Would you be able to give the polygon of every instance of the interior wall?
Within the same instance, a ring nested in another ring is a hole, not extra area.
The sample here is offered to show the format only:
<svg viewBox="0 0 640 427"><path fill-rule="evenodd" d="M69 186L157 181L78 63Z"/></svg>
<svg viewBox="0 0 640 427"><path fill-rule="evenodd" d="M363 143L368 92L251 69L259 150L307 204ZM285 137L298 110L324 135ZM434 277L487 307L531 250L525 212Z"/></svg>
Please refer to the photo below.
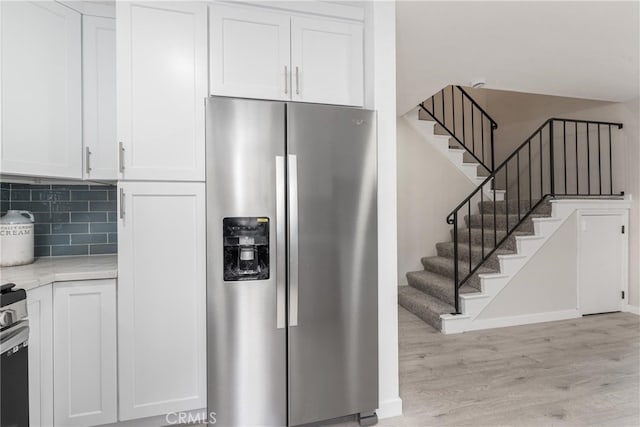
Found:
<svg viewBox="0 0 640 427"><path fill-rule="evenodd" d="M532 259L514 276L512 280L491 302L477 318L482 320L525 315L573 310L577 308L577 272L576 268L577 240L577 214L573 213Z"/></svg>
<svg viewBox="0 0 640 427"><path fill-rule="evenodd" d="M451 164L447 157L425 139L405 118L400 118L397 123L398 189L398 285L407 285L406 273L423 269L420 261L422 257L436 255L435 243L451 240L451 225L446 223L446 217L455 206L474 189L474 186L464 174Z"/></svg>

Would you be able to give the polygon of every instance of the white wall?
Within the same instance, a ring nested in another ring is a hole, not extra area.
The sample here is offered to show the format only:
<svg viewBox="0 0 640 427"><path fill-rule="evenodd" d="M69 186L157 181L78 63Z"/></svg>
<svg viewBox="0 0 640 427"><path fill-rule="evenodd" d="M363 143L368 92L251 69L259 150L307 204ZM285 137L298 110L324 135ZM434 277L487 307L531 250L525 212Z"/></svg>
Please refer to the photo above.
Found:
<svg viewBox="0 0 640 427"><path fill-rule="evenodd" d="M396 205L396 147L395 32L395 2L391 1L373 3L373 26L375 107L378 113L378 249L379 345L379 406L378 417L383 418L402 414L402 402L399 396L397 287L397 228Z"/></svg>
<svg viewBox="0 0 640 427"><path fill-rule="evenodd" d="M423 269L420 259L423 257L436 255L435 243L453 240L450 233L452 226L446 223L446 218L453 208L474 189L474 186L464 174L458 169L439 151L411 126L405 118L400 118L397 125L398 181L398 285L407 285L406 273Z"/></svg>
<svg viewBox="0 0 640 427"><path fill-rule="evenodd" d="M514 276L512 280L491 302L477 318L479 320L493 319L497 318L573 310L577 309L577 275L576 264L577 242L577 216L574 212L557 231L522 269Z"/></svg>
<svg viewBox="0 0 640 427"><path fill-rule="evenodd" d="M469 85L474 79L485 77L489 88L622 102L637 96L640 85L640 33L639 2L615 2L603 1L585 2L549 1L526 2L514 1L403 1L398 3L397 17L398 93L398 113L403 114L425 99L449 84Z"/></svg>

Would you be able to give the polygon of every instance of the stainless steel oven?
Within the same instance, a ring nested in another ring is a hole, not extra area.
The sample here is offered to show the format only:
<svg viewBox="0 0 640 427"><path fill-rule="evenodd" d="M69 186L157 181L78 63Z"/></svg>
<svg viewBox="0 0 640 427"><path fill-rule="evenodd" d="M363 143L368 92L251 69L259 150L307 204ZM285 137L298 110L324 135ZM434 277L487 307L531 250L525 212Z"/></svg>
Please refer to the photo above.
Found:
<svg viewBox="0 0 640 427"><path fill-rule="evenodd" d="M28 370L28 344L29 328L27 318L26 292L21 289L14 289L15 284L0 285L0 427L28 427L29 423Z"/></svg>

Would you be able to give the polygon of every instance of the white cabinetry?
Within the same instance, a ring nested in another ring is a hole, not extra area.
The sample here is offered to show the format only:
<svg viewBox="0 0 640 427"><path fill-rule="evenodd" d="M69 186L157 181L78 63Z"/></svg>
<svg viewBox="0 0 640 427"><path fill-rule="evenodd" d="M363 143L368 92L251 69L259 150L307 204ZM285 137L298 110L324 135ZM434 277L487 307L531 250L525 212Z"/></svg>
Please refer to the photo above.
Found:
<svg viewBox="0 0 640 427"><path fill-rule="evenodd" d="M363 22L294 15L281 11L268 11L262 8L221 4L210 5L210 78L212 94L219 95L362 106L364 101L364 63Z"/></svg>
<svg viewBox="0 0 640 427"><path fill-rule="evenodd" d="M31 427L45 427L52 426L54 417L53 382L54 369L53 364L52 287L50 284L27 291L27 306L29 321L29 342L28 353L29 361L28 365L29 375L29 419Z"/></svg>
<svg viewBox="0 0 640 427"><path fill-rule="evenodd" d="M30 175L69 178L82 178L81 84L81 14L56 2L24 2L1 2L0 7L0 28L2 28L0 81L1 85L1 169L3 174Z"/></svg>
<svg viewBox="0 0 640 427"><path fill-rule="evenodd" d="M116 2L117 25L118 139L122 145L121 179L128 180L204 181L205 120L204 101L207 95L207 5L203 2Z"/></svg>
<svg viewBox="0 0 640 427"><path fill-rule="evenodd" d="M116 50L115 19L92 16L83 16L83 117L84 179L92 179L113 180L117 179L116 126Z"/></svg>
<svg viewBox="0 0 640 427"><path fill-rule="evenodd" d="M85 426L117 422L116 291L115 280L91 280L84 281L57 283L53 288L54 314L54 391L55 401L54 414L56 426Z"/></svg>
<svg viewBox="0 0 640 427"><path fill-rule="evenodd" d="M292 94L293 100L307 102L363 106L363 31L362 24L312 18L293 17L291 23L291 58L294 87Z"/></svg>
<svg viewBox="0 0 640 427"><path fill-rule="evenodd" d="M290 99L290 19L289 14L265 11L261 9L237 7L224 5L212 5L210 11L210 44L212 53L210 58L211 88L212 94L221 95L286 100Z"/></svg>
<svg viewBox="0 0 640 427"><path fill-rule="evenodd" d="M206 407L205 258L205 183L166 183L122 182L118 185L124 196L120 201L121 215L118 224L119 239L118 290L119 407L121 421Z"/></svg>

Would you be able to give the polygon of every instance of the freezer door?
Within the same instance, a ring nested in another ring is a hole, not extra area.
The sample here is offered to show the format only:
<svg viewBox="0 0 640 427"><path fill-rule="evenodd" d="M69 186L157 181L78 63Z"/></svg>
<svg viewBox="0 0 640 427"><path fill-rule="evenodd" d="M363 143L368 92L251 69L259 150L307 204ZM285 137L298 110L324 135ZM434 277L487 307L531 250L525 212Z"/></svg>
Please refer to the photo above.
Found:
<svg viewBox="0 0 640 427"><path fill-rule="evenodd" d="M378 405L377 275L377 211L375 113L367 110L305 104L287 104L287 117L289 248L289 362L288 371L289 393L289 425L307 423L376 409Z"/></svg>
<svg viewBox="0 0 640 427"><path fill-rule="evenodd" d="M285 105L281 103L210 97L206 104L207 285L208 413L215 412L216 426L286 426L286 311L285 228Z"/></svg>

